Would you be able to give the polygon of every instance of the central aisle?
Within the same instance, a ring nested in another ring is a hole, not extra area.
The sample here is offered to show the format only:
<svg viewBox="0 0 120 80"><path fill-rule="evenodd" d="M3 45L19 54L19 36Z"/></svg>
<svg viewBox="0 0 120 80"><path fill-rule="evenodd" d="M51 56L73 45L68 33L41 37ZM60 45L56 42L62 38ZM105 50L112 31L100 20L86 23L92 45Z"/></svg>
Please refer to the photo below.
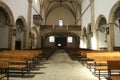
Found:
<svg viewBox="0 0 120 80"><path fill-rule="evenodd" d="M44 72L44 74L36 75L34 79L29 79L32 80L98 80L98 78L93 75L92 74L87 68L82 65L77 61L72 61L67 54L68 53L64 53L66 52L62 50L57 50L59 51L56 51L54 55L46 62L49 64L45 64L43 65L47 68L40 69L40 72Z"/></svg>

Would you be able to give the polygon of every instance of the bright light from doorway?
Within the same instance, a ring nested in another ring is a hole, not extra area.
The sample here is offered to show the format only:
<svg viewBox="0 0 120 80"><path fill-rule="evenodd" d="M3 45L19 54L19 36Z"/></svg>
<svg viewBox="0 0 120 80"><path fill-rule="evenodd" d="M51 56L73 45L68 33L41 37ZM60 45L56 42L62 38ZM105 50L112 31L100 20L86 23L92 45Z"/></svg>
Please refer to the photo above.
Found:
<svg viewBox="0 0 120 80"><path fill-rule="evenodd" d="M59 20L59 26L63 26L63 20Z"/></svg>
<svg viewBox="0 0 120 80"><path fill-rule="evenodd" d="M61 46L61 44L58 44L58 46Z"/></svg>

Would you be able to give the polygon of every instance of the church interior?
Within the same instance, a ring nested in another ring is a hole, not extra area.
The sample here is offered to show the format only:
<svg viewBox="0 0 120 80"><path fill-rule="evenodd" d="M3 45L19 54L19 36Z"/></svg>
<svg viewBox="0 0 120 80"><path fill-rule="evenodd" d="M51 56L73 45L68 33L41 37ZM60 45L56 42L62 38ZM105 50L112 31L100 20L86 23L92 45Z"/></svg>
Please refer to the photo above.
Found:
<svg viewBox="0 0 120 80"><path fill-rule="evenodd" d="M0 80L120 80L120 0L0 0Z"/></svg>

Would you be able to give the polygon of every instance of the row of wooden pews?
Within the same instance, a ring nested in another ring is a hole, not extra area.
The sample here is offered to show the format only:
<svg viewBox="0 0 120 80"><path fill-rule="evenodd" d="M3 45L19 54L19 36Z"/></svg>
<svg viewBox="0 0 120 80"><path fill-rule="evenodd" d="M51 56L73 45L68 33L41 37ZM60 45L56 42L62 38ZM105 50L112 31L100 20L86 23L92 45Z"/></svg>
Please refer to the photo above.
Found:
<svg viewBox="0 0 120 80"><path fill-rule="evenodd" d="M108 62L111 61L111 62L114 61L120 61L120 52L118 51L110 51L112 52L108 51L91 51L86 53L86 57L81 59L84 60L85 60L87 64L87 66L90 66L90 70L91 70L91 66L94 66L94 72L95 76L97 73L96 73L98 70L98 74L99 80L101 76L105 76L105 75L101 73L104 71L108 72L109 70L108 66L109 68ZM119 73L118 71L117 73ZM114 63L113 64L114 66ZM119 66L120 68L120 65Z"/></svg>
<svg viewBox="0 0 120 80"><path fill-rule="evenodd" d="M9 80L10 73L11 74L13 73L18 74L16 73L21 74L22 79L23 78L25 74L29 73L31 69L35 67L38 62L41 62L39 61L42 56L41 57L42 53L43 55L42 50L13 50L11 51L6 51L0 52L0 79L4 78L2 77L7 77L7 80Z"/></svg>
<svg viewBox="0 0 120 80"><path fill-rule="evenodd" d="M90 70L91 71L95 74L94 75L98 76L99 80L102 78L100 77L104 77L109 80L120 80L120 53L119 51L115 51L99 50L93 50L87 49L89 50L85 49L72 49L68 48L70 49L66 49L66 51L68 54L72 59L80 61L83 65L87 65L87 66ZM112 74L116 75L115 73L119 74L118 75L113 77L111 77Z"/></svg>

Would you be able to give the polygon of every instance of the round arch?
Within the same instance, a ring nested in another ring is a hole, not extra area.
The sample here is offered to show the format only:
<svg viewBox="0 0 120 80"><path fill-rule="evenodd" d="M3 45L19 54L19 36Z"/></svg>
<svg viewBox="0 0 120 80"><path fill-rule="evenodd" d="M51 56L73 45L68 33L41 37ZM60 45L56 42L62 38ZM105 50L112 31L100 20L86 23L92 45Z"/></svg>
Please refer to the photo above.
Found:
<svg viewBox="0 0 120 80"><path fill-rule="evenodd" d="M113 6L111 9L109 16L108 22L109 26L108 24L109 28L109 36L108 34L109 38L107 41L110 43L108 45L110 46L108 47L110 51L111 49L111 51L114 50L115 42L115 21L119 18L120 18L119 14L120 16L119 12L120 14L120 1L117 1Z"/></svg>
<svg viewBox="0 0 120 80"><path fill-rule="evenodd" d="M96 23L96 27L97 33L96 34L97 44L97 48L100 49L107 49L107 45L106 42L107 38L106 29L107 25L107 21L104 15L103 16L102 14L98 16ZM101 40L101 38L102 38L102 39Z"/></svg>
<svg viewBox="0 0 120 80"><path fill-rule="evenodd" d="M75 48L78 48L79 47L79 43L80 39L79 35L75 34L77 33L69 32L49 32L45 34L44 33L43 38L44 43L43 46L46 47L52 46L55 47L59 47L58 45L59 43L63 46L60 47L64 48L63 47ZM50 42L50 38L51 36L54 37L55 41L54 39L54 42ZM69 44L69 39L67 38L71 37L72 39L72 40Z"/></svg>
<svg viewBox="0 0 120 80"><path fill-rule="evenodd" d="M7 37L8 35L8 39L7 43L9 44L7 44L9 49L12 49L13 44L12 39L12 28L14 25L14 17L12 12L10 8L8 8L10 7L6 5L8 4L3 3L5 2L0 1L0 8L1 8L7 13L9 21L9 24L6 25L9 27L8 33Z"/></svg>
<svg viewBox="0 0 120 80"><path fill-rule="evenodd" d="M27 26L25 18L23 16L19 16L16 20L16 36L17 34L16 38L16 42L15 43L19 41L20 39L21 43L21 49L25 49L26 41L25 37L26 39L26 26Z"/></svg>

